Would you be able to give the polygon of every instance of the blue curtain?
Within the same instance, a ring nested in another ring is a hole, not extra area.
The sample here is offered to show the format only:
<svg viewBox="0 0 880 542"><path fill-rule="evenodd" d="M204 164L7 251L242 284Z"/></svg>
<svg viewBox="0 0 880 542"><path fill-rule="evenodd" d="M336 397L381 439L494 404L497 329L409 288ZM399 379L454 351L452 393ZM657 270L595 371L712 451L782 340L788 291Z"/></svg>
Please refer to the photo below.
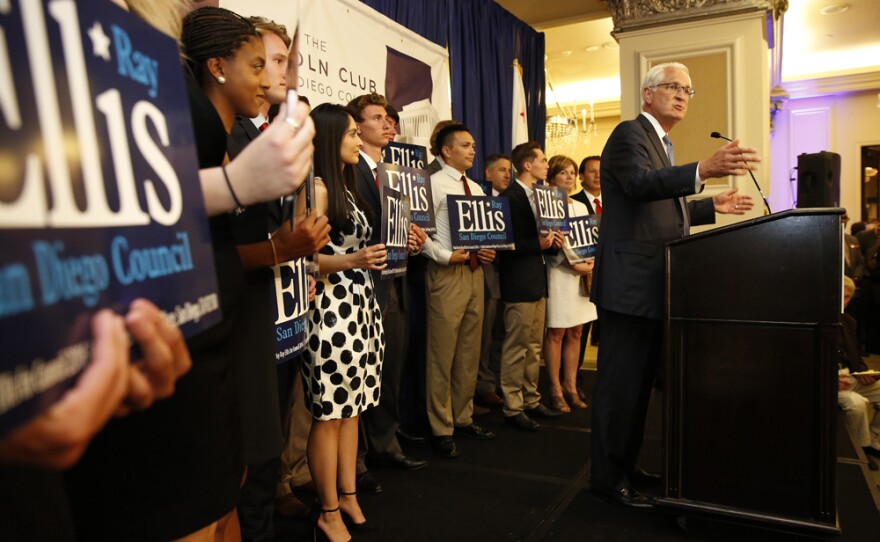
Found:
<svg viewBox="0 0 880 542"><path fill-rule="evenodd" d="M492 153L511 153L512 65L515 58L522 65L530 139L538 141L543 148L545 140L544 126L546 117L544 62L544 36L513 16L492 0L361 0L367 5L435 43L448 45L450 56L453 118L467 124L477 143L477 155L470 175L477 179L483 179L483 157Z"/></svg>
<svg viewBox="0 0 880 542"><path fill-rule="evenodd" d="M435 0L360 0L365 4L405 27L419 34L423 37L443 47L447 46L448 24L448 9L447 2Z"/></svg>

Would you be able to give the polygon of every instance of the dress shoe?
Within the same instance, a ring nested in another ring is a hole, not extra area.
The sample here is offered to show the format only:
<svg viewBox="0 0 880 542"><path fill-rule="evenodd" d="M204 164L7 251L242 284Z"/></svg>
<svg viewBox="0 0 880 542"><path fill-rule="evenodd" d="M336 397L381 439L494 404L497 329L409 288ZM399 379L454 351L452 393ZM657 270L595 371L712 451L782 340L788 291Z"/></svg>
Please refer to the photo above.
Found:
<svg viewBox="0 0 880 542"><path fill-rule="evenodd" d="M359 493L365 493L378 494L382 492L382 486L369 471L365 471L365 472L358 474L356 478L356 488Z"/></svg>
<svg viewBox="0 0 880 542"><path fill-rule="evenodd" d="M478 401L484 405L490 407L503 405L503 399L499 396L493 391L481 393L477 395Z"/></svg>
<svg viewBox="0 0 880 542"><path fill-rule="evenodd" d="M550 402L552 409L564 413L570 413L571 409L566 402L565 398L561 395L558 396L552 395L550 397Z"/></svg>
<svg viewBox="0 0 880 542"><path fill-rule="evenodd" d="M383 531L383 525L375 521L371 522L365 519L362 523L356 523L350 515L346 512L341 510L341 505L340 507L342 520L351 532L360 533L371 533ZM339 489L338 493L340 497L345 496L355 496L357 492L344 492Z"/></svg>
<svg viewBox="0 0 880 542"><path fill-rule="evenodd" d="M396 432L397 436L402 439L409 442L423 442L425 439L425 437L406 431L402 429L398 428Z"/></svg>
<svg viewBox="0 0 880 542"><path fill-rule="evenodd" d="M880 450L874 448L870 446L865 446L867 447L863 447L863 450L866 455L867 456L875 458L880 458Z"/></svg>
<svg viewBox="0 0 880 542"><path fill-rule="evenodd" d="M540 429L541 425L529 418L526 414L521 412L513 416L507 417L505 419L505 423L513 426L519 429L530 432L536 432Z"/></svg>
<svg viewBox="0 0 880 542"><path fill-rule="evenodd" d="M483 407L475 404L474 406L473 404L473 410L472 414L475 416L483 416L488 414L491 412L489 408Z"/></svg>
<svg viewBox="0 0 880 542"><path fill-rule="evenodd" d="M588 404L582 400L577 392L567 392L562 392L564 397L572 408L584 409L588 408Z"/></svg>
<svg viewBox="0 0 880 542"><path fill-rule="evenodd" d="M562 413L558 411L552 410L543 405L539 403L535 408L525 409L525 413L531 417L541 417L549 419L557 418L561 418Z"/></svg>
<svg viewBox="0 0 880 542"><path fill-rule="evenodd" d="M489 440L495 438L495 434L488 430L474 424L467 425L469 426L457 427L455 429L455 434L460 434L467 437L478 440Z"/></svg>
<svg viewBox="0 0 880 542"><path fill-rule="evenodd" d="M629 507L647 509L654 507L654 498L642 494L631 487L625 487L619 490L591 488L591 493L599 499Z"/></svg>
<svg viewBox="0 0 880 542"><path fill-rule="evenodd" d="M292 494L288 494L281 497L276 498L275 505L275 512L282 517L291 518L309 518L310 508L294 495Z"/></svg>
<svg viewBox="0 0 880 542"><path fill-rule="evenodd" d="M433 449L436 454L442 457L449 458L454 458L459 456L454 440L451 436L441 436L439 437L434 437L432 444Z"/></svg>
<svg viewBox="0 0 880 542"><path fill-rule="evenodd" d="M368 456L367 460L371 465L375 465L387 467L393 467L408 470L418 470L424 468L428 465L427 461L411 458L402 453L389 454L391 453L374 456Z"/></svg>
<svg viewBox="0 0 880 542"><path fill-rule="evenodd" d="M639 469L629 476L629 479L633 487L637 489L642 489L648 487L654 487L662 485L663 480L662 476L658 474L648 472L643 469Z"/></svg>

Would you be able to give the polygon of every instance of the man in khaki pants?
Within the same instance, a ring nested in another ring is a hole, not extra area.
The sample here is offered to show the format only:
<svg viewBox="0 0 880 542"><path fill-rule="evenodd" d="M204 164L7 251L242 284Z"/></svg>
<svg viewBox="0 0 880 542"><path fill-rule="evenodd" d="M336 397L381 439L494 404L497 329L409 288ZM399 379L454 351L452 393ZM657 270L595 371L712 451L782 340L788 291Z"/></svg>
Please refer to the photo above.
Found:
<svg viewBox="0 0 880 542"><path fill-rule="evenodd" d="M484 276L479 264L494 261L495 251L485 250L470 253L463 250L452 250L446 195L485 195L478 184L466 177L465 171L472 166L475 153L474 139L463 124L453 123L440 130L436 139L441 150L442 168L430 177L437 233L424 244L423 253L430 258L426 275L427 319L427 368L426 372L427 412L433 435L433 449L440 456L450 458L458 456L453 433L481 440L492 439L494 434L472 423L474 393L479 365L480 344L484 307Z"/></svg>
<svg viewBox="0 0 880 542"><path fill-rule="evenodd" d="M541 404L538 389L541 348L544 330L547 284L543 250L562 247L563 236L557 231L545 236L539 235L534 204L534 184L545 179L548 171L548 162L538 143L531 141L517 146L512 152L512 162L518 176L501 195L508 198L510 204L515 250L503 252L499 263L501 297L505 304L504 314L505 338L503 343L500 379L504 402L503 411L506 423L524 431L536 432L541 426L532 417L554 418L561 416L560 412L551 410Z"/></svg>

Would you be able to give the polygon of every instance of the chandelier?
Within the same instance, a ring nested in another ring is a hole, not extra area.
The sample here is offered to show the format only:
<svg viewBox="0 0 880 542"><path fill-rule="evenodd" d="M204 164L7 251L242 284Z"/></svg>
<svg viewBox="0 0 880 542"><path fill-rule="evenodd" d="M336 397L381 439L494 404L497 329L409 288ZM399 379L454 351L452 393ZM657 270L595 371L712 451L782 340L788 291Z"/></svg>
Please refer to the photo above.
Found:
<svg viewBox="0 0 880 542"><path fill-rule="evenodd" d="M598 131L594 116L593 102L592 97L589 101L589 110L585 106L581 111L581 127L575 113L576 109L563 107L559 102L548 68L544 67L548 86L558 113L546 119L545 125L546 149L553 154L560 154L571 155L576 154L580 138L582 143L589 143L591 137L597 135Z"/></svg>

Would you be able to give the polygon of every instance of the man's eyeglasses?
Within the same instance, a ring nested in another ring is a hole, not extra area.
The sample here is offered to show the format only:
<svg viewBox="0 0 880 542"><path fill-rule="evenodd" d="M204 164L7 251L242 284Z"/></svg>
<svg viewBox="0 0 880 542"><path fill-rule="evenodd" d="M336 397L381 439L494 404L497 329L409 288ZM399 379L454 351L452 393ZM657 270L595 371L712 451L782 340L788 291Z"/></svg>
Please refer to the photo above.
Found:
<svg viewBox="0 0 880 542"><path fill-rule="evenodd" d="M671 91L675 94L678 94L679 91L684 91L688 97L693 98L695 94L695 90L688 86L683 86L676 82L672 82L670 83L660 83L653 86L656 87L663 87Z"/></svg>

